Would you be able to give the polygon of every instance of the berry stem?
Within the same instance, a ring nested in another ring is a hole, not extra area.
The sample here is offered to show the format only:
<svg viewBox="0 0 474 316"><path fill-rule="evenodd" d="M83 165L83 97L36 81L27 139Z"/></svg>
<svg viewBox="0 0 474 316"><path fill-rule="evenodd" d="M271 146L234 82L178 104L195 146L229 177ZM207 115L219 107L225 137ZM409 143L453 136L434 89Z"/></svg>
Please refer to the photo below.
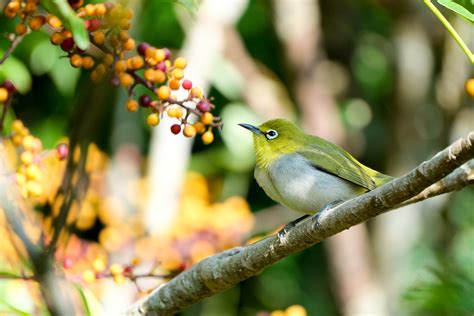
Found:
<svg viewBox="0 0 474 316"><path fill-rule="evenodd" d="M1 66L12 53L17 46L21 41L23 39L24 35L20 36L16 36L10 43L10 44L5 53L0 60L0 64Z"/></svg>

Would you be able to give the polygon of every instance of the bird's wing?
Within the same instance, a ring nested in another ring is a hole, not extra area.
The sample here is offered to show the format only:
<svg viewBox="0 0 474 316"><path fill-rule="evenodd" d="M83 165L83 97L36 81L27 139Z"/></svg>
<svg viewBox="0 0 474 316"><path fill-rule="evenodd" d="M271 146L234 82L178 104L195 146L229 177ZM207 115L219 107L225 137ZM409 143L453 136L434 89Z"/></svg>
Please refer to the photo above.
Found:
<svg viewBox="0 0 474 316"><path fill-rule="evenodd" d="M309 160L314 167L318 169L341 178L368 190L372 190L378 187L369 174L374 173L374 177L377 172L364 166L348 153L336 145L327 142L324 147L317 144L312 144L299 151L298 154Z"/></svg>

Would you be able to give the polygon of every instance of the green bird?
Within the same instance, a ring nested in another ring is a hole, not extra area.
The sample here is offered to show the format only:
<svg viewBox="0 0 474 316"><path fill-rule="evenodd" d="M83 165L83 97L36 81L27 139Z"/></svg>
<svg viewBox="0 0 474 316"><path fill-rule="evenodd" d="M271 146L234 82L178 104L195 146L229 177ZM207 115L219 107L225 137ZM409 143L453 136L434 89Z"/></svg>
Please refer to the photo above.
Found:
<svg viewBox="0 0 474 316"><path fill-rule="evenodd" d="M328 209L342 202L374 189L388 182L394 178L365 166L342 148L328 141L316 136L308 135L294 124L284 119L273 119L257 127L249 124L238 124L253 132L254 146L256 157L256 164L254 174L256 180L270 198L279 203L291 209L307 214L289 223L279 234L280 238L285 234L297 223L308 216Z"/></svg>

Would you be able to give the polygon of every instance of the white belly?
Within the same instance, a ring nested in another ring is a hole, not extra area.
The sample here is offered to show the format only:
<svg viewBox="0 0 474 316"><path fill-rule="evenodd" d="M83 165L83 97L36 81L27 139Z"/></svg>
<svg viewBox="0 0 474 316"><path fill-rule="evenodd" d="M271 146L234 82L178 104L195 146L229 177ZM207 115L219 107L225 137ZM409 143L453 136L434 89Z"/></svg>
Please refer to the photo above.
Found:
<svg viewBox="0 0 474 316"><path fill-rule="evenodd" d="M329 203L339 200L347 200L365 192L365 189L360 187L340 178L314 168L304 157L296 154L292 155L286 155L271 164L268 173L257 167L255 169L255 178L259 184L270 198L291 209L301 212L311 214L318 212L320 209Z"/></svg>

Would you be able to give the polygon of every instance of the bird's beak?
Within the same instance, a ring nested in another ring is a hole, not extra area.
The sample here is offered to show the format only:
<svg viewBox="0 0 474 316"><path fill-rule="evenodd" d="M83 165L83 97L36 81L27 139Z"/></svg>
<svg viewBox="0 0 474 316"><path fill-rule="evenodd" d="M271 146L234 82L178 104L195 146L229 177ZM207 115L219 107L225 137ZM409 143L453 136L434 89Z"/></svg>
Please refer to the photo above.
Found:
<svg viewBox="0 0 474 316"><path fill-rule="evenodd" d="M258 127L248 124L242 123L237 124L242 127L247 129L256 134L263 134L263 133Z"/></svg>

